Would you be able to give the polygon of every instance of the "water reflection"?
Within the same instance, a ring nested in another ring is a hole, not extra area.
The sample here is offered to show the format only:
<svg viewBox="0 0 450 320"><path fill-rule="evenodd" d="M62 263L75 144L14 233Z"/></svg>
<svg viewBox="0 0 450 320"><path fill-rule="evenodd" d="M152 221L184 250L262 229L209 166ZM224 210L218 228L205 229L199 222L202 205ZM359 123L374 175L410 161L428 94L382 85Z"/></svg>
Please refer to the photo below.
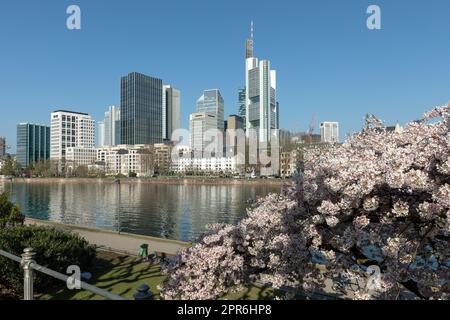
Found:
<svg viewBox="0 0 450 320"><path fill-rule="evenodd" d="M11 199L19 204L24 214L30 217L73 224L97 227L116 231L120 227L121 231L186 241L193 240L204 231L207 224L216 223L235 223L246 215L246 207L249 199L254 199L272 192L279 192L280 186L260 185L256 186L244 185L206 185L128 184L121 185L98 183L66 183L30 184L17 182L13 184L0 182L0 190L8 190L11 194Z"/></svg>

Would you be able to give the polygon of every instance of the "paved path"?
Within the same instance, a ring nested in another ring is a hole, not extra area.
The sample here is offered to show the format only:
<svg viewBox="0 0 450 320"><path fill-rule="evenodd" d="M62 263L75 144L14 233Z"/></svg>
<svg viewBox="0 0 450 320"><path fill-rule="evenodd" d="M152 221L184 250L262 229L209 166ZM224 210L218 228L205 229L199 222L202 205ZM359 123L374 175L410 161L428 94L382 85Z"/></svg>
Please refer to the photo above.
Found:
<svg viewBox="0 0 450 320"><path fill-rule="evenodd" d="M176 254L181 248L189 246L191 244L184 242L157 238L124 233L120 233L97 229L46 221L27 218L26 217L25 224L45 225L65 230L76 233L91 243L105 249L121 252L132 255L137 255L141 244L149 244L149 253L153 252L164 253L170 255Z"/></svg>

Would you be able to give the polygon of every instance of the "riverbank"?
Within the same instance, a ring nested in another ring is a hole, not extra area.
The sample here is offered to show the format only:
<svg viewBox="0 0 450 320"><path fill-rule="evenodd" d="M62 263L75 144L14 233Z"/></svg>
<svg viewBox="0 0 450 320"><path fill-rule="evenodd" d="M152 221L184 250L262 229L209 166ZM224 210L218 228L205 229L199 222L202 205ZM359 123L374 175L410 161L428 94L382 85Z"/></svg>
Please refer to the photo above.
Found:
<svg viewBox="0 0 450 320"><path fill-rule="evenodd" d="M190 246L191 243L174 240L125 233L121 233L100 229L74 225L65 224L56 222L40 220L37 219L25 218L25 225L38 225L52 227L78 234L92 244L97 246L99 248L133 256L137 256L139 252L139 247L143 244L148 244L149 248L149 252L155 252L170 255L174 255L181 249Z"/></svg>
<svg viewBox="0 0 450 320"><path fill-rule="evenodd" d="M120 184L171 184L184 185L189 184L196 185L194 184L203 185L259 185L263 184L267 185L280 186L291 184L292 180L280 179L239 179L196 177L162 177L158 178L120 178ZM107 184L113 184L118 182L113 178L14 178L11 180L0 180L6 183L17 183L40 184L59 184L74 183Z"/></svg>

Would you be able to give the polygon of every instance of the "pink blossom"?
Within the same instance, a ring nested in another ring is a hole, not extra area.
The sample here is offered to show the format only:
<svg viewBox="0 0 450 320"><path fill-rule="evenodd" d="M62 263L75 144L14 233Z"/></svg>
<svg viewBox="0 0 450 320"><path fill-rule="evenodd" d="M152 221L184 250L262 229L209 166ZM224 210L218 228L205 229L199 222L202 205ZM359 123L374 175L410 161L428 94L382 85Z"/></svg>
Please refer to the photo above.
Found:
<svg viewBox="0 0 450 320"><path fill-rule="evenodd" d="M410 283L415 293L429 299L448 299L450 295L450 258L449 254L450 214L450 177L449 173L450 137L450 106L443 106L426 113L421 120L411 123L399 134L380 129L380 122L374 117L368 118L365 131L351 137L341 146L335 146L328 150L315 150L306 153L304 173L296 177L295 185L285 190L281 196L273 194L259 200L255 206L248 210L248 217L234 226L216 225L191 248L184 249L166 270L169 277L161 292L164 299L215 299L256 280L265 281L277 288L285 286L301 290L307 294L321 291L327 286L326 281L332 281L335 288L344 294L352 294L356 299L396 298L401 283ZM364 271L367 263L375 264L382 272L378 287L374 290L366 290L367 275ZM319 262L327 267L320 270L316 267Z"/></svg>

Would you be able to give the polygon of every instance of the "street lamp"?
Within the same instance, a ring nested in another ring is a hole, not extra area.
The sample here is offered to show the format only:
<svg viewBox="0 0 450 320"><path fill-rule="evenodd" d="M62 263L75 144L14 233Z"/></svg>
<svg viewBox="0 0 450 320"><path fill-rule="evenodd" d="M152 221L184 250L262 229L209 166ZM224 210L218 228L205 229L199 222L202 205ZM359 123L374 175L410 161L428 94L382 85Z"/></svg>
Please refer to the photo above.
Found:
<svg viewBox="0 0 450 320"><path fill-rule="evenodd" d="M121 185L120 178L116 178L118 179L115 179L115 183L118 189L118 231L119 235L121 231L121 218L120 220L121 209L120 204L121 206Z"/></svg>

